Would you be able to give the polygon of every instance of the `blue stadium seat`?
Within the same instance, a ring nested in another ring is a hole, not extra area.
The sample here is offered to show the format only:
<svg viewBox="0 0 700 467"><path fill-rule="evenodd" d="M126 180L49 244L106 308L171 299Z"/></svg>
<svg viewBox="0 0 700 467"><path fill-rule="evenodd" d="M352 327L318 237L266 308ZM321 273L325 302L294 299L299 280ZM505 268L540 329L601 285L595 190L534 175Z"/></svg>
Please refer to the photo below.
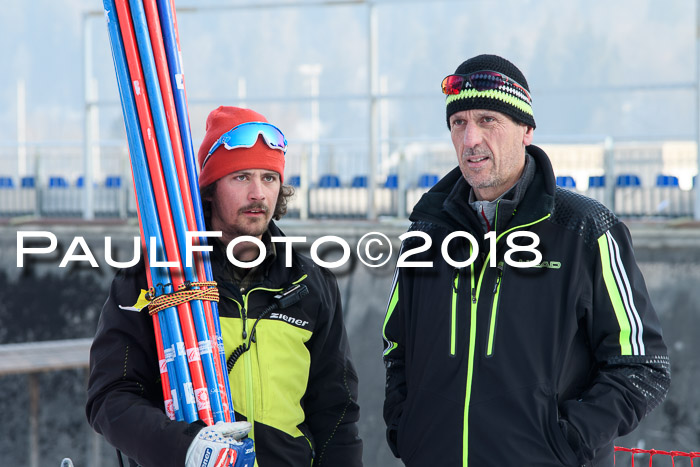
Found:
<svg viewBox="0 0 700 467"><path fill-rule="evenodd" d="M340 187L340 181L338 175L327 174L322 176L321 177L319 183L319 187L324 188L336 188Z"/></svg>
<svg viewBox="0 0 700 467"><path fill-rule="evenodd" d="M389 174L385 182L384 187L385 188L393 189L397 189L398 187L398 175L396 174Z"/></svg>
<svg viewBox="0 0 700 467"><path fill-rule="evenodd" d="M120 188L121 186L121 177L117 175L112 175L114 176L107 176L105 180L105 187L110 188Z"/></svg>
<svg viewBox="0 0 700 467"><path fill-rule="evenodd" d="M85 185L84 176L80 175L76 180L75 185L77 188L84 188ZM97 182L95 181L93 181L93 187L95 187L97 186Z"/></svg>
<svg viewBox="0 0 700 467"><path fill-rule="evenodd" d="M368 184L368 179L366 175L358 175L353 178L351 183L351 187L356 188L367 188Z"/></svg>
<svg viewBox="0 0 700 467"><path fill-rule="evenodd" d="M605 176L590 176L589 179L589 188L601 188L605 186Z"/></svg>
<svg viewBox="0 0 700 467"><path fill-rule="evenodd" d="M5 188L14 188L14 183L12 178L8 176L0 176L0 189Z"/></svg>
<svg viewBox="0 0 700 467"><path fill-rule="evenodd" d="M49 188L67 188L68 184L65 178L60 176L51 176L49 179ZM82 183L78 186L82 186Z"/></svg>
<svg viewBox="0 0 700 467"><path fill-rule="evenodd" d="M32 176L25 176L21 178L21 187L24 188L35 188L36 184L35 183L35 178Z"/></svg>
<svg viewBox="0 0 700 467"><path fill-rule="evenodd" d="M621 174L617 176L616 183L616 187L641 187L641 181L640 177L634 174Z"/></svg>
<svg viewBox="0 0 700 467"><path fill-rule="evenodd" d="M679 181L678 177L674 176L659 174L656 179L656 187L670 187L679 188Z"/></svg>
<svg viewBox="0 0 700 467"><path fill-rule="evenodd" d="M293 176L288 177L287 184L292 186L295 187L300 187L301 183L301 179L300 175L293 175Z"/></svg>
<svg viewBox="0 0 700 467"><path fill-rule="evenodd" d="M419 178L418 185L419 188L430 188L437 183L439 179L438 175L432 174L421 174Z"/></svg>
<svg viewBox="0 0 700 467"><path fill-rule="evenodd" d="M556 179L556 185L563 188L576 188L576 184L575 179L571 176L557 176Z"/></svg>

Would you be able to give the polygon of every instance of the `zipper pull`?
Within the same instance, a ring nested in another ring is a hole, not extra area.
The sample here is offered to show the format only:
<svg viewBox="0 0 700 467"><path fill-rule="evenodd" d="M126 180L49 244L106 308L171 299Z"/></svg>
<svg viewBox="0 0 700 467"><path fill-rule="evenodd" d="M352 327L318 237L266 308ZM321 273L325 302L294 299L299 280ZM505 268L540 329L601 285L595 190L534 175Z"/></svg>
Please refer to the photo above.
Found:
<svg viewBox="0 0 700 467"><path fill-rule="evenodd" d="M246 312L245 308L241 308L242 319L243 327L242 338L245 339L247 338L246 323Z"/></svg>
<svg viewBox="0 0 700 467"><path fill-rule="evenodd" d="M472 288L472 303L475 304L477 303L476 290L476 288Z"/></svg>
<svg viewBox="0 0 700 467"><path fill-rule="evenodd" d="M498 273L495 285L493 291L494 295L497 291L503 274L504 269L503 266L503 262L499 262L497 266L498 272Z"/></svg>
<svg viewBox="0 0 700 467"><path fill-rule="evenodd" d="M452 286L453 290L455 293L458 292L457 285L457 280L459 276L460 270L459 268L455 268L454 271L453 275Z"/></svg>

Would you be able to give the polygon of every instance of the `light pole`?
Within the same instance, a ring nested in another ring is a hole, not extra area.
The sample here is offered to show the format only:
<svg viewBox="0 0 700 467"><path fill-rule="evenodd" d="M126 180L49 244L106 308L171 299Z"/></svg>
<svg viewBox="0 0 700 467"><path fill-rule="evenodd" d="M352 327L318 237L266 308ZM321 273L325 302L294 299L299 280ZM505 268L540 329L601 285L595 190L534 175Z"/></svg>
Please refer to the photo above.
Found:
<svg viewBox="0 0 700 467"><path fill-rule="evenodd" d="M27 167L26 163L27 155L26 126L26 98L25 83L24 79L20 79L17 83L17 159L17 176L18 180L23 176L27 175Z"/></svg>
<svg viewBox="0 0 700 467"><path fill-rule="evenodd" d="M369 127L368 131L369 139L369 145L368 160L369 164L368 185L369 189L368 194L368 208L367 219L376 221L377 215L375 204L375 196L377 181L377 173L376 169L377 163L378 133L377 129L378 125L378 108L377 97L379 85L377 76L378 64L378 21L376 8L373 3L368 2L368 28L369 32L368 43L368 86L369 108Z"/></svg>
<svg viewBox="0 0 700 467"><path fill-rule="evenodd" d="M320 114L319 95L320 89L319 82L319 78L322 71L322 64L302 64L297 68L301 74L310 78L311 115L311 137L312 141L311 150L311 172L310 179L313 181L318 180L318 161L320 150L319 142L320 134Z"/></svg>
<svg viewBox="0 0 700 467"><path fill-rule="evenodd" d="M96 128L98 124L96 81L93 75L92 46L93 41L91 24L90 20L96 14L88 12L83 17L83 80L85 109L84 118L84 147L83 152L84 156L83 173L83 219L88 220L94 219L93 189L93 163Z"/></svg>

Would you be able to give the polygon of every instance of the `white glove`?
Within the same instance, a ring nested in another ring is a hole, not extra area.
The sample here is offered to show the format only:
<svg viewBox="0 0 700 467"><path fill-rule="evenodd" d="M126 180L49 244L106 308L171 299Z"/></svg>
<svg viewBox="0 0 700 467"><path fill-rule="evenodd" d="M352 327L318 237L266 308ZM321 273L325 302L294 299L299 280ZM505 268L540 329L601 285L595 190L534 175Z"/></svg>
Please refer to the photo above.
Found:
<svg viewBox="0 0 700 467"><path fill-rule="evenodd" d="M186 456L185 467L234 467L237 458L242 456L244 444L239 440L247 435L251 428L251 424L245 421L237 422L226 422L220 421L214 425L203 428L194 439L188 449Z"/></svg>

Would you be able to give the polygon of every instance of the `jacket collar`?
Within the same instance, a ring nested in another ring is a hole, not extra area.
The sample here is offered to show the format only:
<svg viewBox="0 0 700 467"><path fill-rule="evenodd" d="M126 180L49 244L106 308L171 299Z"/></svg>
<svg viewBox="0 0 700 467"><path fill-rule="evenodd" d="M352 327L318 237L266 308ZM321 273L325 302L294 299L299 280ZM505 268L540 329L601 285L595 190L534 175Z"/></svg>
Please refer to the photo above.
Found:
<svg viewBox="0 0 700 467"><path fill-rule="evenodd" d="M455 167L436 184L433 188L423 195L414 208L409 218L412 222L428 222L440 225L451 230L462 229L466 228L470 230L484 230L474 211L468 204L468 196L471 188L463 177L459 167ZM552 213L554 206L554 196L556 188L556 183L550 160L544 151L535 145L526 146L526 152L532 156L535 163L535 170L531 181L520 202L517 206L513 206L508 221L504 223L504 227L525 224L541 218Z"/></svg>
<svg viewBox="0 0 700 467"><path fill-rule="evenodd" d="M305 274L304 266L297 252L293 248L291 253L292 259L292 266L288 268L285 266L288 247L284 242L274 243L276 251L274 255L267 258L271 263L264 265L267 269L262 282L254 286L273 289L277 289L288 285L297 280ZM225 249L225 245L221 244L219 248L215 247L211 259L211 263L215 280L219 283L219 287L227 290L237 298L240 296L240 291L235 287L226 286L232 276L228 271L233 267L226 256ZM284 234L274 221L270 221L267 232L272 237L284 237Z"/></svg>
<svg viewBox="0 0 700 467"><path fill-rule="evenodd" d="M475 196L473 188L468 191L468 206L476 212L478 218L480 210L476 204L485 203L491 206L495 214L490 220L491 224L491 229L497 232L504 231L526 191L532 182L535 171L535 164L534 159L530 154L526 153L525 158L525 168L519 180L496 200L492 202L483 202L475 201ZM464 195L460 193L455 197L454 201L463 204ZM454 189L445 203L449 203L455 193ZM479 219L482 226L485 226L483 219Z"/></svg>

